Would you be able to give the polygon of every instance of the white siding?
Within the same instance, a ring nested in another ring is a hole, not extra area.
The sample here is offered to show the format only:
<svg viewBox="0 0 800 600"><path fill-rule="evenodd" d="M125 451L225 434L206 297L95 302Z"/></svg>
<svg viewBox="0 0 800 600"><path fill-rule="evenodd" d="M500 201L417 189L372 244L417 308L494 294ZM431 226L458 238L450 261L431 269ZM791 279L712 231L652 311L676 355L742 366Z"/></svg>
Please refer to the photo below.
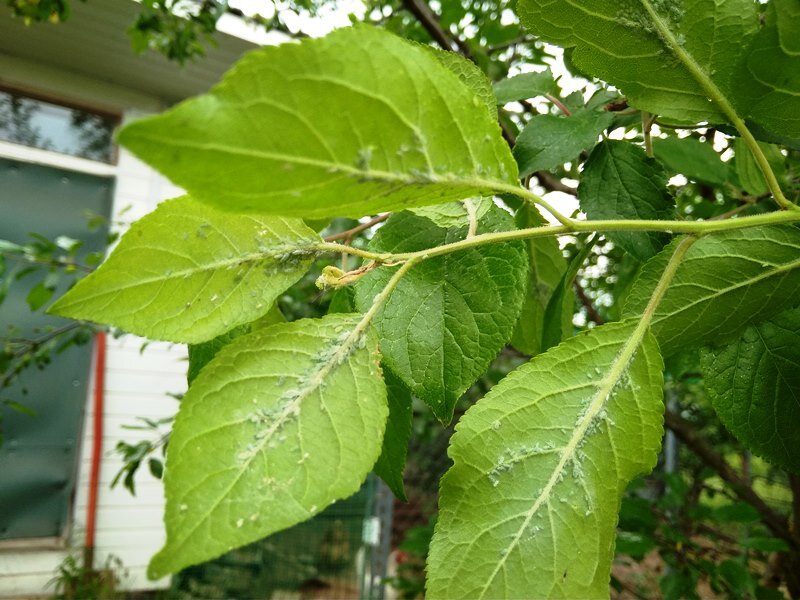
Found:
<svg viewBox="0 0 800 600"><path fill-rule="evenodd" d="M108 487L123 463L113 450L118 441L144 439L149 433L126 430L123 425L134 424L139 416L155 419L172 416L177 410L178 402L167 394L185 392L186 347L162 343L150 343L140 352L144 340L130 335L117 339L107 335L104 426L96 534L95 567L102 566L110 553L121 560L128 574L122 581L123 589L151 589L167 587L169 578L153 582L146 579L146 566L150 558L164 543L162 484L152 477L145 465L137 477L137 494L135 498L120 485L113 490ZM160 200L180 195L181 191L123 149L115 170L116 182L112 220L132 222L152 210ZM57 567L67 554L67 550L0 551L0 597L14 597L52 593L52 580ZM85 533L89 476L93 435L93 402L94 384L93 380L88 395L70 543L75 552L80 553ZM106 107L110 99L123 98L125 121L152 111L155 100L130 105L132 94L106 94L101 97ZM62 73L58 80L62 90L69 87ZM17 71L17 80L24 81L24 77Z"/></svg>

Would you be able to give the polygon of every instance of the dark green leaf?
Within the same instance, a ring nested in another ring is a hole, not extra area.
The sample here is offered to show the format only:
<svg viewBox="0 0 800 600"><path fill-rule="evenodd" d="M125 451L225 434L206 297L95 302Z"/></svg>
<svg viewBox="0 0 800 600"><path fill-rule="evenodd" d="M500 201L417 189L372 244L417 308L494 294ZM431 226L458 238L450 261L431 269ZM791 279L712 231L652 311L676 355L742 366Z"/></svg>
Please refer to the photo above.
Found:
<svg viewBox="0 0 800 600"><path fill-rule="evenodd" d="M639 560L643 559L645 555L657 547L656 543L651 537L642 534L620 531L617 536L615 549L616 553L626 555Z"/></svg>
<svg viewBox="0 0 800 600"><path fill-rule="evenodd" d="M536 237L526 241L531 272L529 286L518 321L511 339L511 344L521 352L533 356L542 351L542 345L545 310L551 297L558 286L567 268L566 261L555 237ZM516 213L515 220L517 227L521 229L540 226L545 223L536 208L525 204ZM568 331L571 325L574 305L572 294L562 295L562 308L561 331Z"/></svg>
<svg viewBox="0 0 800 600"><path fill-rule="evenodd" d="M390 371L384 371L384 379L386 383L389 411L381 454L374 466L374 472L389 486L396 498L407 502L404 486L403 473L405 468L408 445L412 430L412 400L410 392L405 387Z"/></svg>
<svg viewBox="0 0 800 600"><path fill-rule="evenodd" d="M681 174L691 180L719 186L729 181L729 167L727 163L722 162L719 155L713 148L710 142L702 142L694 138L682 138L671 137L653 139L654 156L665 164L669 171L674 174Z"/></svg>
<svg viewBox="0 0 800 600"><path fill-rule="evenodd" d="M527 123L517 139L513 154L519 166L520 176L525 176L539 170L547 170L560 166L566 162L576 160L582 151L589 149L597 143L600 133L611 124L614 118L613 113L582 110L568 117L552 115L535 115Z"/></svg>
<svg viewBox="0 0 800 600"><path fill-rule="evenodd" d="M719 564L718 570L721 577L727 584L730 591L740 597L753 597L752 594L755 588L755 582L751 573L746 564L739 560L728 559Z"/></svg>
<svg viewBox="0 0 800 600"><path fill-rule="evenodd" d="M706 391L720 419L736 438L751 451L778 466L800 473L800 448L797 442L797 435L800 430L800 309L792 309L781 313L768 320L746 328L738 339L729 345L704 348L700 356Z"/></svg>
<svg viewBox="0 0 800 600"><path fill-rule="evenodd" d="M162 461L158 459L150 458L148 461L148 465L150 472L154 477L158 479L162 479L163 473L163 465Z"/></svg>
<svg viewBox="0 0 800 600"><path fill-rule="evenodd" d="M533 72L525 73L494 83L494 93L498 105L503 105L509 102L528 99L539 96L557 95L559 91L551 73L549 69L542 72Z"/></svg>
<svg viewBox="0 0 800 600"><path fill-rule="evenodd" d="M748 548L754 550L765 552L789 552L790 549L787 543L783 540L778 538L764 537L749 537L739 541L743 548Z"/></svg>
<svg viewBox="0 0 800 600"><path fill-rule="evenodd" d="M758 522L760 518L759 512L750 504L743 502L735 502L737 503L720 506L713 510L713 517L716 521L723 522L750 523Z"/></svg>
<svg viewBox="0 0 800 600"><path fill-rule="evenodd" d="M605 141L595 147L585 165L578 191L581 207L591 219L670 219L674 213L674 203L666 189L667 175L660 163L648 157L643 149L630 143L618 141ZM641 261L647 260L659 252L668 239L664 234L640 232L609 232L605 236Z"/></svg>
<svg viewBox="0 0 800 600"><path fill-rule="evenodd" d="M451 420L456 401L485 370L511 336L521 307L527 279L527 258L523 242L482 246L429 259L413 267L401 281L377 316L375 324L380 334L381 348L386 366L398 376L414 395L425 401L442 422ZM465 238L467 227L446 229L438 228L430 220L408 213L399 213L388 220L371 241L370 249L379 252L404 252L421 250ZM366 310L393 274L392 269L382 268L366 274L356 285L356 304L360 310ZM493 207L479 224L478 233L514 229L511 217L499 208Z"/></svg>
<svg viewBox="0 0 800 600"><path fill-rule="evenodd" d="M598 239L599 235L595 235L586 241L577 255L573 258L550 297L544 312L541 347L542 351L546 350L558 344L572 333L572 320L566 321L563 317L566 307L572 307L574 302L573 285L579 271Z"/></svg>
<svg viewBox="0 0 800 600"><path fill-rule="evenodd" d="M31 311L36 311L46 304L52 297L54 290L52 287L47 286L45 282L40 282L31 288L26 298L26 301Z"/></svg>

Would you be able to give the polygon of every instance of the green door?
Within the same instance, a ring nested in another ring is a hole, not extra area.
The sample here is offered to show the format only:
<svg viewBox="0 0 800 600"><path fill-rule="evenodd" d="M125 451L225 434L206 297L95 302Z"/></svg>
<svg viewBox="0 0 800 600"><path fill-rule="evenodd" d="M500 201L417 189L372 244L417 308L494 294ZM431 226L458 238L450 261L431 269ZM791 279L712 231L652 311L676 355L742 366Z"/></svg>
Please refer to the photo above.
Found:
<svg viewBox="0 0 800 600"><path fill-rule="evenodd" d="M35 416L0 408L3 412L4 441L0 449L0 541L31 538L58 538L66 533L75 489L81 434L87 391L90 380L91 344L71 347L53 356L53 361L43 369L29 368L10 387L0 391L0 399L17 402L34 410ZM109 218L111 208L114 179L60 170L56 168L0 159L0 238L20 244L30 242L30 233L34 232L52 240L62 235L83 241L79 257L105 249L107 236L106 226L90 231L87 225L87 211ZM28 291L45 276L33 273L11 286L9 296L0 306L0 337L7 338L11 330L16 337L35 338L64 325L69 321L44 315L43 310L31 312L26 302ZM66 291L58 288L54 297Z"/></svg>

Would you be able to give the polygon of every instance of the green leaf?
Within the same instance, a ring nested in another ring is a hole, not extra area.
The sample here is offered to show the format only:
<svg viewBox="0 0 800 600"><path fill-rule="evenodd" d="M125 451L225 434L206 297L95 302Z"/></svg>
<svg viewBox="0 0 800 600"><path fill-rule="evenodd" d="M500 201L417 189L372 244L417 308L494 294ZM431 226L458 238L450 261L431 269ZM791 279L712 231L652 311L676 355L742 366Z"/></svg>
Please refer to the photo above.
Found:
<svg viewBox="0 0 800 600"><path fill-rule="evenodd" d="M441 482L440 513L428 561L428 598L607 598L618 510L627 483L637 474L649 471L656 463L662 432L662 362L652 336L646 335L641 345L632 337L635 321L604 325L567 341L510 373L460 419L448 452L454 463Z"/></svg>
<svg viewBox="0 0 800 600"><path fill-rule="evenodd" d="M187 196L161 203L155 211L135 223L103 265L79 283L49 309L52 314L106 323L149 338L186 343L202 342L265 315L279 295L303 276L315 256L309 247L321 239L300 220L223 212Z"/></svg>
<svg viewBox="0 0 800 600"><path fill-rule="evenodd" d="M768 318L795 304L800 293L800 230L791 226L770 226L715 233L696 241L688 251L664 297L655 312L651 328L665 358L689 346L712 342L723 343L738 336L749 323ZM671 254L671 250L676 241L643 266L628 296L623 314L628 317L642 313Z"/></svg>
<svg viewBox="0 0 800 600"><path fill-rule="evenodd" d="M632 105L649 112L681 120L718 122L727 120L719 105L708 101L710 88L716 88L716 93L729 100L741 94L735 78L738 65L747 51L747 46L757 31L757 5L750 0L686 0L680 3L651 0L621 3L614 0L587 0L580 2L559 2L556 7L551 0L520 0L516 9L523 24L543 40L573 49L571 59L580 70L603 79L622 90Z"/></svg>
<svg viewBox="0 0 800 600"><path fill-rule="evenodd" d="M404 486L403 475L405 467L409 440L412 432L412 397L408 390L390 371L386 370L384 374L388 397L389 417L387 421L381 454L374 466L374 472L389 486L396 498L407 502Z"/></svg>
<svg viewBox="0 0 800 600"><path fill-rule="evenodd" d="M495 119L478 96L436 58L435 54L377 28L363 26L338 30L324 38L265 48L247 54L210 93L185 102L159 116L137 121L120 131L119 142L201 200L231 210L251 210L308 218L362 215L491 194L496 185L517 185L517 169Z"/></svg>
<svg viewBox="0 0 800 600"><path fill-rule="evenodd" d="M657 547L656 541L651 537L645 534L621 531L617 534L615 553L629 556L637 560L641 560L650 552Z"/></svg>
<svg viewBox="0 0 800 600"><path fill-rule="evenodd" d="M800 138L800 70L797 65L800 58L800 12L796 0L770 0L766 10L766 21L749 49L745 67L742 71L738 92L749 105L749 116L758 123L771 131L793 138Z"/></svg>
<svg viewBox="0 0 800 600"><path fill-rule="evenodd" d="M328 314L343 313L356 312L354 297L354 291L351 286L336 288L331 297L330 303L328 307Z"/></svg>
<svg viewBox="0 0 800 600"><path fill-rule="evenodd" d="M567 268L566 261L555 237L539 237L526 240L530 267L530 281L518 321L511 339L511 344L519 351L532 356L541 353L545 310L551 297L558 286ZM543 225L544 221L535 207L525 204L517 212L515 218L517 227L521 229ZM562 331L567 331L572 322L573 306L573 295L568 295L564 298L561 325Z"/></svg>
<svg viewBox="0 0 800 600"><path fill-rule="evenodd" d="M609 140L597 145L586 162L578 191L582 210L592 219L670 219L674 212L674 203L669 194L666 187L668 177L661 164L647 156L642 148L626 142ZM663 234L640 232L608 232L606 237L643 262L658 253L667 241L667 237Z"/></svg>
<svg viewBox="0 0 800 600"><path fill-rule="evenodd" d="M148 461L148 467L151 475L157 479L162 479L163 475L163 465L162 461L158 459L150 458Z"/></svg>
<svg viewBox="0 0 800 600"><path fill-rule="evenodd" d="M741 443L755 454L780 467L800 473L800 451L797 444L797 433L800 428L800 325L800 309L792 309L781 313L766 321L747 327L736 341L728 345L704 348L700 354L706 392L722 422Z"/></svg>
<svg viewBox="0 0 800 600"><path fill-rule="evenodd" d="M741 594L741 597L756 597L754 593L757 583L750 571L747 564L742 560L727 559L721 562L718 567L718 572L720 576L727 584L728 589L737 595Z"/></svg>
<svg viewBox="0 0 800 600"><path fill-rule="evenodd" d="M380 453L387 411L385 387L380 375L377 339L372 329L364 330L360 315L332 315L316 320L303 320L273 326L241 337L227 346L203 369L182 401L169 444L165 471L167 544L152 560L147 574L154 579L204 561L312 517L334 501L357 491Z"/></svg>
<svg viewBox="0 0 800 600"><path fill-rule="evenodd" d="M518 137L512 153L519 164L520 176L526 176L536 171L551 169L577 159L581 152L594 146L597 142L600 134L610 125L614 118L614 113L582 110L568 117L552 115L535 115L527 123Z"/></svg>
<svg viewBox="0 0 800 600"><path fill-rule="evenodd" d="M565 338L570 336L573 330L571 315L569 321L559 317L564 314L567 307L572 308L574 303L573 285L580 269L583 265L595 244L599 239L599 235L595 234L586 240L583 246L577 254L570 262L548 302L546 306L543 318L543 326L541 347L543 351L548 349L558 344Z"/></svg>
<svg viewBox="0 0 800 600"><path fill-rule="evenodd" d="M30 311L36 311L46 304L51 298L54 292L54 288L45 284L47 282L41 281L31 288L26 297L26 301L29 307Z"/></svg>
<svg viewBox="0 0 800 600"><path fill-rule="evenodd" d="M477 65L468 59L454 52L441 50L427 45L417 45L430 52L437 60L441 64L450 71L479 98L486 107L492 119L497 119L497 103L491 82Z"/></svg>
<svg viewBox="0 0 800 600"><path fill-rule="evenodd" d="M429 219L438 226L443 228L460 227L468 226L470 217L466 203L472 203L475 218L480 219L490 210L493 205L492 199L487 198L483 199L480 198L476 199L468 199L461 202L453 202L449 203L410 209L410 212Z"/></svg>
<svg viewBox="0 0 800 600"><path fill-rule="evenodd" d="M457 400L485 370L511 336L522 304L528 267L524 243L512 242L469 249L429 259L413 267L400 282L376 317L375 324L379 332L384 362L416 396L426 402L441 421L449 423ZM420 250L463 239L468 231L464 228L439 229L429 220L404 212L392 216L376 234L370 244L370 249L377 252L407 252ZM373 297L382 290L392 275L392 269L382 268L371 271L356 283L356 304L362 312L371 305ZM479 224L478 233L513 229L512 217L494 205Z"/></svg>
<svg viewBox="0 0 800 600"><path fill-rule="evenodd" d="M734 143L735 153L735 168L737 177L742 188L752 195L759 195L767 193L769 189L763 174L755 159L747 146L741 138L737 138ZM782 178L784 173L784 158L779 149L775 145L757 142L766 157L777 178Z"/></svg>
<svg viewBox="0 0 800 600"><path fill-rule="evenodd" d="M694 138L682 138L671 137L653 139L653 147L655 156L668 168L671 173L681 174L689 179L717 186L723 185L729 181L729 167L727 163L721 161L719 156L710 143L700 141Z"/></svg>
<svg viewBox="0 0 800 600"><path fill-rule="evenodd" d="M789 552L790 549L787 543L783 540L779 538L761 537L751 537L739 541L742 547L765 552Z"/></svg>
<svg viewBox="0 0 800 600"><path fill-rule="evenodd" d="M36 410L19 402L9 399L4 399L2 402L4 406L6 406L10 409L15 411L18 413L31 417L37 417L38 415Z"/></svg>
<svg viewBox="0 0 800 600"><path fill-rule="evenodd" d="M732 504L723 505L715 508L713 511L713 517L715 521L727 523L731 522L742 523L754 523L760 520L760 516L758 510L748 503L740 501Z"/></svg>
<svg viewBox="0 0 800 600"><path fill-rule="evenodd" d="M254 322L239 326L224 333L207 342L188 345L188 359L187 382L190 386L205 365L209 363L222 348L243 335L266 327L270 325L286 322L285 318L275 303L265 316Z"/></svg>
<svg viewBox="0 0 800 600"><path fill-rule="evenodd" d="M499 81L494 84L494 93L498 105L504 105L510 102L528 99L539 96L556 95L559 91L550 69L540 72L533 72L525 73Z"/></svg>

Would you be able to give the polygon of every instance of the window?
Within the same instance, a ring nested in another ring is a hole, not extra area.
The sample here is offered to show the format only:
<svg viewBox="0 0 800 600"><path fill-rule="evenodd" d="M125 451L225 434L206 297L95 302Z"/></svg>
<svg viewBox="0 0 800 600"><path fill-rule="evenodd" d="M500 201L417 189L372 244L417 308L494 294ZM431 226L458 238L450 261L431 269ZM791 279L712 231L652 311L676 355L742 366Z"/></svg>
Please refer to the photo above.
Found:
<svg viewBox="0 0 800 600"><path fill-rule="evenodd" d="M114 128L117 124L117 119L111 116L56 104L26 96L14 92L0 90L0 140L111 164L114 159L114 148L112 138Z"/></svg>
<svg viewBox="0 0 800 600"><path fill-rule="evenodd" d="M117 118L51 103L0 89L0 140L54 152L39 154L36 165L17 159L17 148L6 146L0 159L0 239L21 245L31 242L31 232L53 241L62 236L82 242L77 259L81 264L88 254L104 251L107 239L107 227L90 228L88 215L111 216L114 177L97 175L94 165L77 163L69 155L110 164L115 154L111 135ZM19 403L34 412L33 416L7 409L0 403L4 439L0 449L0 549L11 540L57 543L68 531L77 476L78 457L90 371L92 344L85 344L52 354L52 363L43 370L28 368L11 386L0 390L0 399ZM11 284L0 308L0 344L15 336L32 340L65 325L68 321L44 314L44 308L31 312L27 301L28 293L48 276L46 271L28 269L26 264L8 259L0 279ZM62 277L53 298L67 290ZM60 168L69 163L70 169Z"/></svg>

